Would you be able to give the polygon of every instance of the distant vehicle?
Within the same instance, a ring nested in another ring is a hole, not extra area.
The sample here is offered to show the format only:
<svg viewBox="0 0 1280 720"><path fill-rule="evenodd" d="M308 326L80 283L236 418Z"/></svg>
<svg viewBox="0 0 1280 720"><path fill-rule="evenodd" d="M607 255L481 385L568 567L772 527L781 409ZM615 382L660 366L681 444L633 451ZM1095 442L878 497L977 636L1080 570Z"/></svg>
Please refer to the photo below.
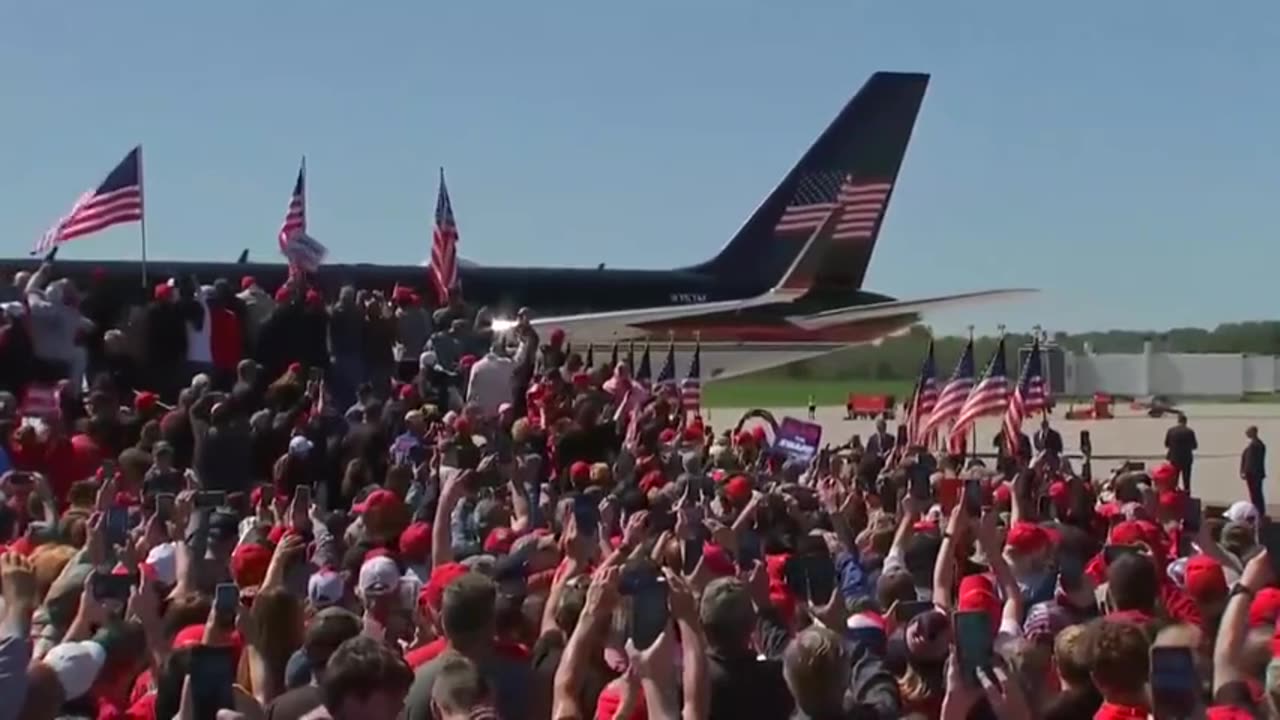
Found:
<svg viewBox="0 0 1280 720"><path fill-rule="evenodd" d="M619 270L592 263L591 267L490 267L459 263L459 281L467 303L494 312L496 330L512 320L518 308L530 307L535 325L562 328L580 353L590 344L600 351L621 340L674 341L685 355L700 340L703 378L727 377L832 352L850 344L872 341L911 326L926 310L1029 292L1024 290L992 290L904 301L862 289L863 282L929 80L926 74L880 72L874 74L716 256L697 265L670 270ZM309 279L331 295L343 284L386 291L399 284L426 293L428 272L422 266L324 265ZM146 268L152 278L195 276L200 282L251 275L266 289L283 285L288 273L284 264L151 261ZM110 285L126 306L146 302L151 292L141 287L139 262L58 261L56 271L86 287L93 276ZM681 234L680 207L640 207L635 211L671 217L670 233ZM31 260L0 261L7 272L33 268ZM573 198L566 201L566 220L572 222Z"/></svg>
<svg viewBox="0 0 1280 720"><path fill-rule="evenodd" d="M887 420L892 420L895 416L896 401L894 395L882 394L869 394L849 393L846 403L846 419L874 419L882 417Z"/></svg>

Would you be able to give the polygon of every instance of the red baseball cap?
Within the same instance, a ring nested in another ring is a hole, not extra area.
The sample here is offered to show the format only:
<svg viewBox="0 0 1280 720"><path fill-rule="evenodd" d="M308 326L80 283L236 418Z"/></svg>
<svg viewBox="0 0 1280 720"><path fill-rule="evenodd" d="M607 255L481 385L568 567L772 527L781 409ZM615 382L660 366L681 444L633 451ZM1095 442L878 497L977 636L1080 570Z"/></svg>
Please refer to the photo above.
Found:
<svg viewBox="0 0 1280 720"><path fill-rule="evenodd" d="M752 497L752 487L750 482L745 476L737 475L729 479L725 486L725 496L735 505L741 506L746 504Z"/></svg>
<svg viewBox="0 0 1280 720"><path fill-rule="evenodd" d="M427 583L423 587L419 595L419 603L437 611L440 609L444 592L448 585L469 572L468 568L460 563L452 562L435 567L432 571Z"/></svg>
<svg viewBox="0 0 1280 720"><path fill-rule="evenodd" d="M504 555L510 552L517 535L510 527L499 527L491 530L485 539L483 546L484 552L494 555Z"/></svg>
<svg viewBox="0 0 1280 720"><path fill-rule="evenodd" d="M246 290L256 284L256 279L250 275L246 275L241 277L240 285L242 290Z"/></svg>
<svg viewBox="0 0 1280 720"><path fill-rule="evenodd" d="M260 585L265 577L273 555L273 551L262 545L255 543L245 543L236 547L231 556L230 563L231 575L236 585L242 588Z"/></svg>
<svg viewBox="0 0 1280 720"><path fill-rule="evenodd" d="M137 393L134 399L134 410L140 413L147 412L155 408L158 402L158 397L155 393L148 391L142 391Z"/></svg>
<svg viewBox="0 0 1280 720"><path fill-rule="evenodd" d="M576 461L570 466L569 475L572 480L579 481L588 481L590 478L591 464L585 461Z"/></svg>
<svg viewBox="0 0 1280 720"><path fill-rule="evenodd" d="M1215 559L1203 554L1199 554L1189 558L1184 569L1185 588L1188 594L1198 602L1209 602L1225 598L1228 593L1228 589L1223 568Z"/></svg>
<svg viewBox="0 0 1280 720"><path fill-rule="evenodd" d="M1020 521L1014 523L1009 529L1005 543L1014 551L1020 553L1031 553L1047 547L1050 543L1050 537L1041 526L1030 522Z"/></svg>
<svg viewBox="0 0 1280 720"><path fill-rule="evenodd" d="M407 558L416 559L424 557L430 552L432 545L432 525L426 522L419 521L411 524L401 533L398 545L401 554Z"/></svg>
<svg viewBox="0 0 1280 720"><path fill-rule="evenodd" d="M372 491L362 502L356 503L352 508L355 513L365 513L372 509L395 506L401 504L401 501L397 495L390 490L382 489Z"/></svg>

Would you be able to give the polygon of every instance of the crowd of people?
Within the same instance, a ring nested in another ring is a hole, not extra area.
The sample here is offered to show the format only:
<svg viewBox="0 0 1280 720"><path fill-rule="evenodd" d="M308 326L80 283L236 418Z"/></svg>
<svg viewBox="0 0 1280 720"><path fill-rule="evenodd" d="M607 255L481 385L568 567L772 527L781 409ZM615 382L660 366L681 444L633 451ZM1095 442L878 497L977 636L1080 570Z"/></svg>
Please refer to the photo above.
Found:
<svg viewBox="0 0 1280 720"><path fill-rule="evenodd" d="M369 292L344 287L332 300L299 281L272 293L251 278L204 287L182 277L155 287L153 302L136 311L61 279L49 265L15 279L0 331L0 545L0 718L426 720L900 718L1280 718L1280 588L1263 511L1243 500L1213 518L1178 483L1190 462L1095 473L1092 457L1068 458L1046 422L1029 449L989 463L897 443L885 427L805 457L774 447L771 429L757 418L714 429L671 387L635 378L626 363L592 365L553 329L544 344L523 311L511 331L495 332L487 313L455 300L431 313L410 289ZM30 399L50 387L51 404Z"/></svg>

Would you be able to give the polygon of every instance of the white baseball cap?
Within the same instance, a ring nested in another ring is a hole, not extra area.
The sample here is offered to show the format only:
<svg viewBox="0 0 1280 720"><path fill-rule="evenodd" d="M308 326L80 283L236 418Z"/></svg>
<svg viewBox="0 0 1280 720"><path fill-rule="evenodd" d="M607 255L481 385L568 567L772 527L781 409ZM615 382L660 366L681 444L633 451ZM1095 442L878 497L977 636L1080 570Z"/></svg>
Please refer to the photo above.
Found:
<svg viewBox="0 0 1280 720"><path fill-rule="evenodd" d="M363 563L360 570L358 580L358 588L362 595L381 595L395 590L398 586L401 575L395 562L387 556L376 556Z"/></svg>
<svg viewBox="0 0 1280 720"><path fill-rule="evenodd" d="M1258 520L1258 513L1256 507L1248 501L1241 500L1235 502L1225 511L1223 516L1231 522L1256 525Z"/></svg>
<svg viewBox="0 0 1280 720"><path fill-rule="evenodd" d="M76 699L88 692L105 662L106 655L105 649L95 641L82 641L58 644L46 654L42 662L54 672L63 688L66 700Z"/></svg>

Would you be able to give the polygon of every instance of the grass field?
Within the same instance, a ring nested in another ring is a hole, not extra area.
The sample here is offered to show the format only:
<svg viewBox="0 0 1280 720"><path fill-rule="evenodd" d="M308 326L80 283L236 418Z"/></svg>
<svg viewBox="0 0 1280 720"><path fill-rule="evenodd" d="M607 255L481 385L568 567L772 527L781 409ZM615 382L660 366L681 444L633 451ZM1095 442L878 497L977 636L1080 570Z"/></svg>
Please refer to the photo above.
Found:
<svg viewBox="0 0 1280 720"><path fill-rule="evenodd" d="M890 393L901 403L912 390L912 381L838 380L807 380L771 377L743 377L708 383L704 390L704 405L711 407L731 407L744 408L759 407L772 408L805 406L811 394L819 406L843 406L849 393Z"/></svg>

